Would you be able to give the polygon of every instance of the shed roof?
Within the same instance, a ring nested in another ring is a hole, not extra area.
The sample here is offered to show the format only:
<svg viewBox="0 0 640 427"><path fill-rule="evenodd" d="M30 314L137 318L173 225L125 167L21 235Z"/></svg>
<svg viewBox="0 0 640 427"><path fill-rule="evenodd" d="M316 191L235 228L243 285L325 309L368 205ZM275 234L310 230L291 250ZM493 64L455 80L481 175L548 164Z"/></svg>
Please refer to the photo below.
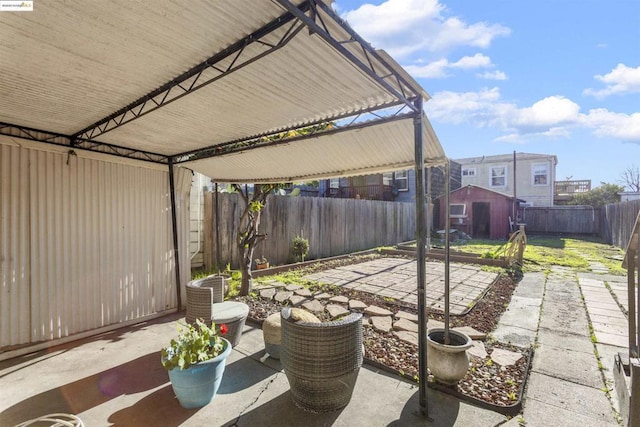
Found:
<svg viewBox="0 0 640 427"><path fill-rule="evenodd" d="M409 167L414 160L414 119L422 116L425 160L430 164L442 163L445 153L416 100L429 96L386 52L374 50L334 13L329 2L317 0L244 0L178 3L168 0L149 2L72 0L65 2L36 2L33 12L5 13L0 14L0 55L3 71L0 77L0 134L9 135L161 163L182 163L218 180L264 182L362 174ZM334 129L310 137L274 139L273 134L332 121Z"/></svg>
<svg viewBox="0 0 640 427"><path fill-rule="evenodd" d="M504 193L493 190L483 187L469 184L471 185L464 186L450 192L451 195L458 193L471 188L498 195L513 201L514 197L515 196ZM523 203L527 201L519 198L516 198L517 201ZM442 198L447 195L444 195L437 198Z"/></svg>

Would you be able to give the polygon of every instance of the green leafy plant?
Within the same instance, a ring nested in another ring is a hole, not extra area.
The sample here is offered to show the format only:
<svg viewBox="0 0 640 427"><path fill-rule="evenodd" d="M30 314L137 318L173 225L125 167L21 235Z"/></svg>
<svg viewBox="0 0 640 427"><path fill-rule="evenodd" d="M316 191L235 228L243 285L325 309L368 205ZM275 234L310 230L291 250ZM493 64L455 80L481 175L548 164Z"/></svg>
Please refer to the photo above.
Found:
<svg viewBox="0 0 640 427"><path fill-rule="evenodd" d="M267 264L268 262L267 258L263 256L262 257L256 258L255 261L256 264Z"/></svg>
<svg viewBox="0 0 640 427"><path fill-rule="evenodd" d="M228 343L219 335L215 332L215 325L208 327L205 323L198 319L196 325L186 324L178 324L178 337L171 339L170 344L161 351L163 367L168 370L176 368L183 370L188 368L194 364L212 359L224 352ZM226 324L220 324L220 334L224 335L228 329Z"/></svg>
<svg viewBox="0 0 640 427"><path fill-rule="evenodd" d="M292 246L292 250L294 257L298 260L303 262L309 250L309 241L302 236L298 235L293 239Z"/></svg>

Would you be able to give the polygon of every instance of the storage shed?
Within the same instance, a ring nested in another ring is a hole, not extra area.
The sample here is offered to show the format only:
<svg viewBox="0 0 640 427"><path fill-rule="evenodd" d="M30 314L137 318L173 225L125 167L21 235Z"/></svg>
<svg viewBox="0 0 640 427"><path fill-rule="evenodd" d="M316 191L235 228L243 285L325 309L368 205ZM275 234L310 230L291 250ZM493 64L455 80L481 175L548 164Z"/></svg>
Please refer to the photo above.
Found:
<svg viewBox="0 0 640 427"><path fill-rule="evenodd" d="M473 185L469 185L450 192L450 210L451 228L463 231L472 237L477 238L504 239L508 237L514 209L514 197L509 195ZM445 195L437 199L439 203L439 225L445 224ZM525 201L516 198L516 209L519 210L519 204Z"/></svg>

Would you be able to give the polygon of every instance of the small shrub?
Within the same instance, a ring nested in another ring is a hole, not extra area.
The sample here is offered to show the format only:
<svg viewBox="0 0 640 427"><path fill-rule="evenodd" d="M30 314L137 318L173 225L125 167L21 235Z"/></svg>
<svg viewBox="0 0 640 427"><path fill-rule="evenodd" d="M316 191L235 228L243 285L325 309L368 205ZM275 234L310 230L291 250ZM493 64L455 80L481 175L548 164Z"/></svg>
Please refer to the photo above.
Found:
<svg viewBox="0 0 640 427"><path fill-rule="evenodd" d="M303 262L309 250L309 244L308 240L303 237L299 235L294 238L292 245L292 252L294 256L297 261L301 261Z"/></svg>

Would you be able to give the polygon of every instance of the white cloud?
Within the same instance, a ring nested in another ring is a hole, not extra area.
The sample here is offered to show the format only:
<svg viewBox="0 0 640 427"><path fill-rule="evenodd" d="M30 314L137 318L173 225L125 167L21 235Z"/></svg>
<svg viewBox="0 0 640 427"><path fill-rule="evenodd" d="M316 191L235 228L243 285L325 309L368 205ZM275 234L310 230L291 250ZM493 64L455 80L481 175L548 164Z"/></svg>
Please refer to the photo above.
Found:
<svg viewBox="0 0 640 427"><path fill-rule="evenodd" d="M481 74L476 74L477 77L488 80L498 80L500 81L507 80L507 77L505 73L501 71L495 70L497 71L487 71Z"/></svg>
<svg viewBox="0 0 640 427"><path fill-rule="evenodd" d="M418 52L444 52L459 46L471 46L481 48L488 48L494 38L510 34L510 29L501 25L482 22L468 24L458 17L447 17L443 15L445 8L438 0L387 0L379 5L365 4L355 10L348 11L342 15L354 29L375 47L384 49L397 58L402 58Z"/></svg>
<svg viewBox="0 0 640 427"><path fill-rule="evenodd" d="M640 113L627 114L611 112L604 108L590 110L588 114L583 117L584 125L594 129L594 134L601 137L611 137L620 139L627 142L631 142L640 143Z"/></svg>
<svg viewBox="0 0 640 427"><path fill-rule="evenodd" d="M494 66L489 57L478 53L473 56L465 56L454 62L449 62L449 60L445 58L432 62L426 65L407 65L403 66L413 77L422 78L438 78L447 77L450 75L446 70L457 69L465 70L481 68L489 68Z"/></svg>
<svg viewBox="0 0 640 427"><path fill-rule="evenodd" d="M603 89L598 90L590 88L584 90L583 94L601 98L612 95L619 94L623 95L633 93L640 93L640 66L635 68L629 67L623 64L618 64L612 71L607 74L594 76L595 79L602 82L607 86Z"/></svg>
<svg viewBox="0 0 640 427"><path fill-rule="evenodd" d="M520 143L533 138L557 139L570 137L573 130L580 128L591 129L596 137L611 138L640 144L640 113L629 114L612 112L605 109L592 109L587 114L581 113L579 105L567 98L557 95L544 98L527 107L520 107L513 103L502 101L498 87L474 92L452 92L448 91L435 93L430 101L425 104L425 109L429 117L435 121L452 124L470 124L477 127L492 127L505 133L495 140L503 142Z"/></svg>

